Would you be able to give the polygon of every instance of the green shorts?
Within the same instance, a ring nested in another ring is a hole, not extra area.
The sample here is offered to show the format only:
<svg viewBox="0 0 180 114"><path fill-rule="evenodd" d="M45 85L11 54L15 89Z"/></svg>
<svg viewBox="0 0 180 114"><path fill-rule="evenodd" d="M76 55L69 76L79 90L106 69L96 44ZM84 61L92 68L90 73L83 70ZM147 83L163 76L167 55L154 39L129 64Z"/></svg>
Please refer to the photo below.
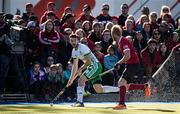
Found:
<svg viewBox="0 0 180 114"><path fill-rule="evenodd" d="M102 79L100 75L98 75L102 73L102 67L101 63L97 62L96 62L94 63L93 63L87 67L87 68L83 73L91 82L93 84L101 83L102 81Z"/></svg>

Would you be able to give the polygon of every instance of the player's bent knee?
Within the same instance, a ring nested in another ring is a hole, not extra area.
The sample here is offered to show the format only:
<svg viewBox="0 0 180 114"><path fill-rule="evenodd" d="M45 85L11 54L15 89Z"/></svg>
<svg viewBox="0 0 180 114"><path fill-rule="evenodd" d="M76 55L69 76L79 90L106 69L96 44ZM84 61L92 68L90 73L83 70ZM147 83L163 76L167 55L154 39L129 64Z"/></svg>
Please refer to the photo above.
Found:
<svg viewBox="0 0 180 114"><path fill-rule="evenodd" d="M78 80L78 85L81 86L85 86L85 82L87 81L87 78L83 76L81 76Z"/></svg>
<svg viewBox="0 0 180 114"><path fill-rule="evenodd" d="M94 84L93 87L97 94L98 93L102 93L103 91L102 85L100 84Z"/></svg>

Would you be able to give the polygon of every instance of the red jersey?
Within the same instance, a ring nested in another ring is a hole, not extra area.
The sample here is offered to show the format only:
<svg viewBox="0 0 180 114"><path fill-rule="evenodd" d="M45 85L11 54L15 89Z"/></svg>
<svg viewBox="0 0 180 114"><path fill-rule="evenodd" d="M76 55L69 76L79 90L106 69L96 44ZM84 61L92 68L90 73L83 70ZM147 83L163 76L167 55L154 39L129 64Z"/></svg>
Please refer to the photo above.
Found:
<svg viewBox="0 0 180 114"><path fill-rule="evenodd" d="M139 63L139 59L132 44L124 37L121 37L119 43L119 47L118 47L120 51L122 54L123 55L125 54L123 53L127 50L130 50L130 56L129 60L126 61L126 64L138 64Z"/></svg>

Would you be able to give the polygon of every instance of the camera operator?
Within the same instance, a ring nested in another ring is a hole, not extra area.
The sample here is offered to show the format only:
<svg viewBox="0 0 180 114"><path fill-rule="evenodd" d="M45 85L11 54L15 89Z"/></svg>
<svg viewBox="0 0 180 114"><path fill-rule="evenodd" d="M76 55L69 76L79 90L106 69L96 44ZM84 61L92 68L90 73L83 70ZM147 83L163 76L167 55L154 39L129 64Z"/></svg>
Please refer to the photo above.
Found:
<svg viewBox="0 0 180 114"><path fill-rule="evenodd" d="M3 13L0 13L0 94L4 93L5 91L5 87L7 90L7 88L14 92L24 91L23 90L23 79L21 75L20 77L20 72L19 68L18 59L16 55L11 53L14 42L11 38L10 31L11 26L13 25L13 20L12 22L13 15L9 14L4 15Z"/></svg>
<svg viewBox="0 0 180 114"><path fill-rule="evenodd" d="M4 90L5 86L5 81L7 74L7 66L9 62L8 56L9 54L9 46L6 44L7 40L8 39L5 39L9 33L9 28L5 21L4 20L4 13L1 12L0 15L0 94L2 94Z"/></svg>

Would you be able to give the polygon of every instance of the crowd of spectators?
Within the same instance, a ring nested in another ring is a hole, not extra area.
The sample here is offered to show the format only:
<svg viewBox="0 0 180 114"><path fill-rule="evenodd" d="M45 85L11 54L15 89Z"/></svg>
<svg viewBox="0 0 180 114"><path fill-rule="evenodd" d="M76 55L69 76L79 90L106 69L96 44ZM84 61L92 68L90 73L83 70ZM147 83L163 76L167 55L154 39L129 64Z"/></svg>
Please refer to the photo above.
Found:
<svg viewBox="0 0 180 114"><path fill-rule="evenodd" d="M120 6L121 14L118 16L111 16L109 13L110 6L107 4L102 4L101 10L100 14L96 17L92 15L90 5L84 5L82 13L78 15L74 15L71 7L66 7L62 16L56 15L55 12L55 3L50 1L47 5L47 11L45 11L41 18L38 18L33 10L33 6L31 3L27 3L25 7L25 12L21 15L18 11L15 15L0 13L0 88L0 94L7 92L7 89L10 85L14 92L22 92L27 91L36 95L37 99L41 100L53 98L66 84L70 76L72 64L71 63L71 55L72 47L69 41L69 36L73 33L77 34L80 42L88 46L99 60L103 67L103 71L113 68L116 62L122 57L121 53L117 50L117 45L113 43L111 35L111 29L113 25L118 25L123 29L122 35L128 39L133 44L141 63L141 70L137 75L136 83L145 83L161 65L166 59L174 46L180 43L180 18L173 19L169 6L162 6L160 16L158 16L156 11L152 11L146 6L141 9L141 15L136 21L134 16L129 14L129 8L127 4L123 4ZM12 26L16 26L23 28L23 32L25 32L25 37L23 41L24 50L22 54L12 53L12 47L17 43L11 41L12 36L11 32ZM117 85L118 76L116 72L112 72L107 75L103 76L103 84ZM75 97L76 84L74 84L69 91L65 93L64 98L69 100ZM90 83L86 90L93 92ZM123 72L124 65L122 65L119 72Z"/></svg>

